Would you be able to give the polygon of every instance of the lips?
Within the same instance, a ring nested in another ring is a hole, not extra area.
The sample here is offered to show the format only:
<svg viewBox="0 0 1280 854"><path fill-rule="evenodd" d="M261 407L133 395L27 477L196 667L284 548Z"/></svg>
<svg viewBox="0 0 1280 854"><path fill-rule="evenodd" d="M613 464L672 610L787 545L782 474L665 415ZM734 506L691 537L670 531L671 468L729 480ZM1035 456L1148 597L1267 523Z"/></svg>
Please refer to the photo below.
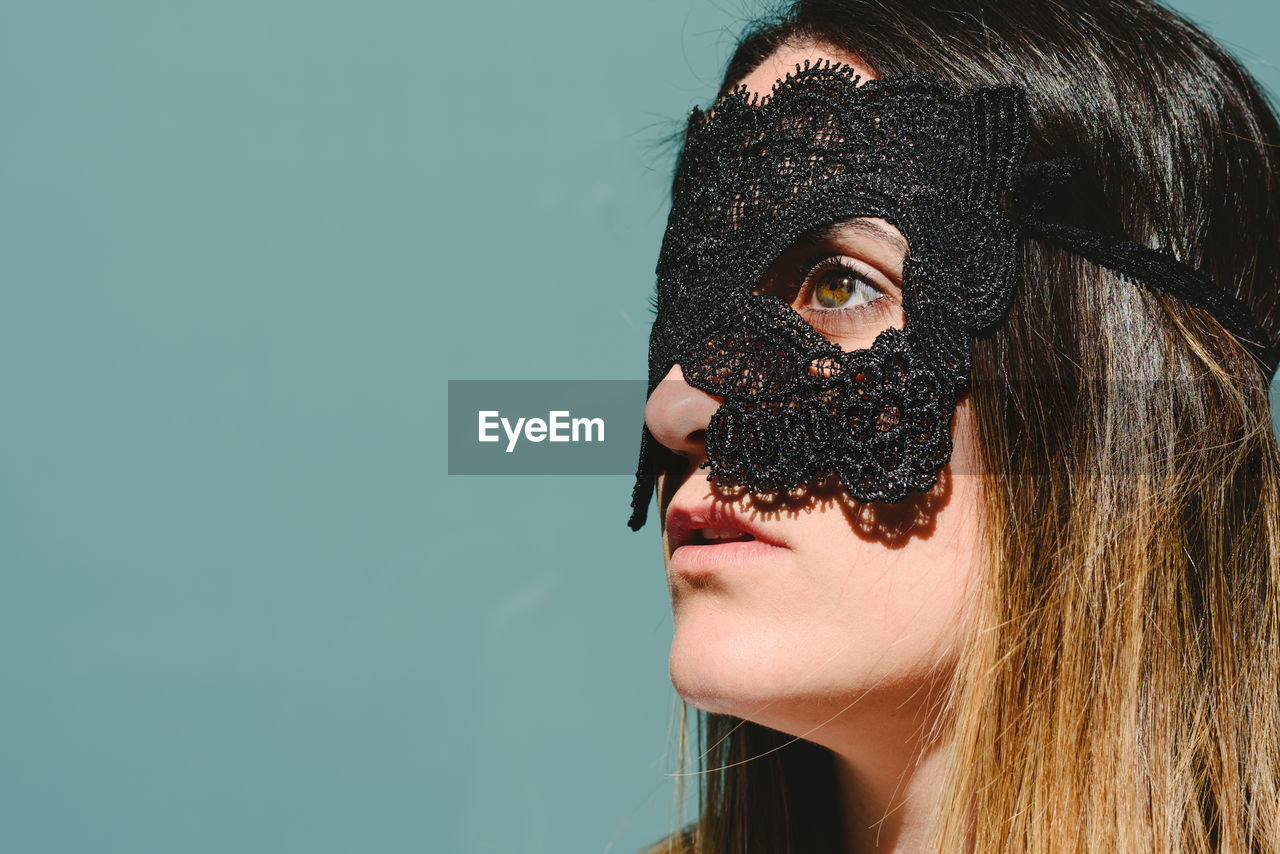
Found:
<svg viewBox="0 0 1280 854"><path fill-rule="evenodd" d="M684 547L714 547L740 543L758 542L773 547L782 547L783 544L757 524L734 513L725 504L707 504L694 507L683 507L674 505L668 509L666 524L670 546L673 552Z"/></svg>
<svg viewBox="0 0 1280 854"><path fill-rule="evenodd" d="M722 582L752 568L775 567L789 555L788 548L757 523L737 516L721 503L688 508L673 505L667 513L667 531L670 550L669 570L678 583L673 589L683 591L724 589Z"/></svg>

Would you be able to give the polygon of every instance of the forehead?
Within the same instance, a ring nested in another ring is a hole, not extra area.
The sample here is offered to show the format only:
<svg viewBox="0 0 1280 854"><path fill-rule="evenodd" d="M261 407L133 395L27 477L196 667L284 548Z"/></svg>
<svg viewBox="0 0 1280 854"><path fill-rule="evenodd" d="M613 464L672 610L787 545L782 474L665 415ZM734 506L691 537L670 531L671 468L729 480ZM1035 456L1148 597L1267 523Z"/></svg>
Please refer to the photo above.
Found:
<svg viewBox="0 0 1280 854"><path fill-rule="evenodd" d="M794 72L797 65L803 65L807 59L813 65L821 59L848 65L865 80L873 79L877 76L856 57L836 48L814 42L786 43L771 54L740 82L747 87L749 94L769 95L777 81Z"/></svg>
<svg viewBox="0 0 1280 854"><path fill-rule="evenodd" d="M859 80L862 67L841 62L842 53L823 46L781 47L706 110L692 110L673 186L673 204L658 266L658 279L683 300L705 292L716 299L724 295L714 283L732 282L745 294L783 251L816 230L857 219L883 221L907 242L916 261L946 257L951 267L985 266L985 253L1005 255L1009 227L999 199L1010 190L1025 144L1025 103L1015 87L966 88L943 78L909 75Z"/></svg>

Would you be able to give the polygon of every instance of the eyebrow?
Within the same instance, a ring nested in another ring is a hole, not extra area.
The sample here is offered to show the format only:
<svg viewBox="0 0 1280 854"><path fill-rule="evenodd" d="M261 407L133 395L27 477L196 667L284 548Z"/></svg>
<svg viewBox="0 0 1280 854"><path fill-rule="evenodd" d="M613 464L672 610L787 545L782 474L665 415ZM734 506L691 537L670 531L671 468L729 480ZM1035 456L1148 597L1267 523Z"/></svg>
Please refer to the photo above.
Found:
<svg viewBox="0 0 1280 854"><path fill-rule="evenodd" d="M856 217L830 224L818 230L815 234L817 240L834 240L839 238L842 232L853 231L887 243L900 252L904 257L910 253L909 245L902 237L863 217Z"/></svg>

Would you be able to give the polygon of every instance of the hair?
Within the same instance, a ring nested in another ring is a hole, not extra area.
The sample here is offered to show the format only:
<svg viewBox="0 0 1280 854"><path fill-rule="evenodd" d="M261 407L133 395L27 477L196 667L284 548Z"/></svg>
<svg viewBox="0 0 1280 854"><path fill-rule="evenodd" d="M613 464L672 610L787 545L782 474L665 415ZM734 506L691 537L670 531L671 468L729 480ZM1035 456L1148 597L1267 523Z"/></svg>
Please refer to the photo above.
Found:
<svg viewBox="0 0 1280 854"><path fill-rule="evenodd" d="M1006 321L989 336L974 340L971 390L984 484L984 559L965 646L943 707L950 766L934 834L937 851L1280 852L1280 459L1268 405L1268 381L1243 347L1206 313L1043 242L1023 242L1022 281ZM880 76L925 72L968 86L1013 83L1026 87L1031 114L1031 158L1078 157L1083 175L1057 214L1058 220L1171 250L1248 304L1273 337L1280 326L1280 198L1277 193L1280 128L1253 80L1218 44L1182 17L1147 0L916 0L801 0L742 39L724 77L725 92L783 44L813 42L856 58ZM825 749L732 717L698 712L700 807L695 822L654 849L695 853L839 851L843 838L833 756Z"/></svg>

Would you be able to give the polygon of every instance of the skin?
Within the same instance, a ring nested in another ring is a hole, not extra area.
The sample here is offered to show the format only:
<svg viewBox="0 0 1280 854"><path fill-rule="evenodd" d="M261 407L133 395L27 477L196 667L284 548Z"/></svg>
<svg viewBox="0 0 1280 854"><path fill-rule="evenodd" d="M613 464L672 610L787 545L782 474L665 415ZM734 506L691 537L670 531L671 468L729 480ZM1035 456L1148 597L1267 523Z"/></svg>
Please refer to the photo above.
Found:
<svg viewBox="0 0 1280 854"><path fill-rule="evenodd" d="M918 851L938 798L947 747L926 737L940 691L955 669L978 565L981 531L979 478L974 477L974 426L967 398L960 402L953 423L954 455L932 492L894 505L859 504L840 490L813 486L802 500L781 502L717 487L697 468L705 459L702 434L721 400L687 385L677 364L647 402L646 421L655 438L687 459L687 470L670 474L660 482L664 556L675 621L669 671L677 691L694 707L746 719L825 746L836 755L849 829L848 851ZM822 332L846 350L868 347L878 330L903 323L900 299L901 235L884 220L869 220L857 228L836 229L816 251L824 256L830 249L867 267L866 277L884 296L852 321L831 322L811 296L797 292L793 305ZM694 561L674 553L669 520L682 513L696 526L715 507L774 544L736 557ZM782 47L741 82L763 95L798 63L828 59L854 64L864 78L875 77L854 58L822 45L800 44ZM804 268L807 249L799 249L796 263L784 260L761 290L785 296L788 279Z"/></svg>

